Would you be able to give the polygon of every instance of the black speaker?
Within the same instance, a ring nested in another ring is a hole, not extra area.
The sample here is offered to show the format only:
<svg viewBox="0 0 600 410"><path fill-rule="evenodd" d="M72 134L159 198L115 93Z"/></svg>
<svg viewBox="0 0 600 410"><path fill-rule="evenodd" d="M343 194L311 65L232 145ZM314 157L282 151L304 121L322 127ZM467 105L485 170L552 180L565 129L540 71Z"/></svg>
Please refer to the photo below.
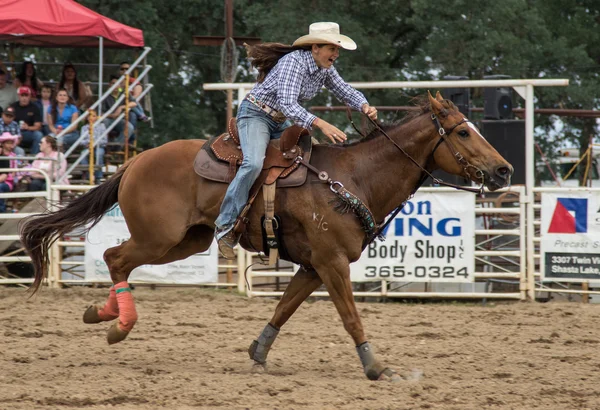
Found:
<svg viewBox="0 0 600 410"><path fill-rule="evenodd" d="M447 88L442 90L442 96L447 99L453 102L457 107L461 113L470 118L470 88ZM443 80L451 81L468 80L469 78L465 76L444 76Z"/></svg>
<svg viewBox="0 0 600 410"><path fill-rule="evenodd" d="M511 180L513 184L525 184L526 157L525 152L525 121L521 120L482 120L480 129L483 135L487 140L514 168L514 173Z"/></svg>
<svg viewBox="0 0 600 410"><path fill-rule="evenodd" d="M484 119L493 119L500 120L513 119L512 87L486 87L484 90ZM483 79L492 80L508 79L512 77L505 75L491 75L489 76L484 76Z"/></svg>

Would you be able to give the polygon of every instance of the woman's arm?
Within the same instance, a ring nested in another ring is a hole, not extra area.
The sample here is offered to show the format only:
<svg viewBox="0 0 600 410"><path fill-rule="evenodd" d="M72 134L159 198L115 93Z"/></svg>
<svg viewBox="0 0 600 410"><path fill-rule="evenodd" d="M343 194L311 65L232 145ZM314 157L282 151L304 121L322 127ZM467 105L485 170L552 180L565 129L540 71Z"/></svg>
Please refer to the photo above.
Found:
<svg viewBox="0 0 600 410"><path fill-rule="evenodd" d="M54 120L52 115L51 114L52 105L50 108L49 112L47 112L47 120L48 126L52 133L57 134L58 134L58 130L55 128L54 124Z"/></svg>

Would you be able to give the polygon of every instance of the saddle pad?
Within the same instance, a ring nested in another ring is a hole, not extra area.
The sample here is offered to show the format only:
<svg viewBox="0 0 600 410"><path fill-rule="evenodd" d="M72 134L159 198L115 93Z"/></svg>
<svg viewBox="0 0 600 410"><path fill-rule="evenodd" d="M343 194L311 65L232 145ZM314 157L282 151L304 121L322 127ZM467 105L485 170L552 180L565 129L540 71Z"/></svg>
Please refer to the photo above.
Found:
<svg viewBox="0 0 600 410"><path fill-rule="evenodd" d="M221 161L213 154L211 146L218 137L214 137L203 144L195 158L194 165L194 170L197 175L212 181L225 183L229 183L228 177L229 173L229 164ZM306 167L301 166L286 177L277 179L277 187L295 187L303 185L306 180L308 171ZM310 161L312 146L310 135L305 135L300 138L298 144L304 152L303 156L305 160Z"/></svg>

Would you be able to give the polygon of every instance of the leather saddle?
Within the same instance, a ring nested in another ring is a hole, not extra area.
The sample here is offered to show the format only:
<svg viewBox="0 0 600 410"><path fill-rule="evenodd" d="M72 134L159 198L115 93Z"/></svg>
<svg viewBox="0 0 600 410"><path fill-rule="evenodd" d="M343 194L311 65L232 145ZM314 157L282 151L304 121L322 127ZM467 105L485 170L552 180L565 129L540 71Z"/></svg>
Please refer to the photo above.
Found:
<svg viewBox="0 0 600 410"><path fill-rule="evenodd" d="M280 139L271 141L268 146L263 166L263 172L268 170L269 174L265 183L269 184L277 180L277 187L293 187L303 185L307 176L307 168L297 163L296 158L300 156L309 162L313 143L307 129L294 125L284 130ZM236 118L232 118L229 123L227 132L207 141L199 151L194 162L194 170L201 177L217 182L230 183L233 179L243 159L237 131Z"/></svg>

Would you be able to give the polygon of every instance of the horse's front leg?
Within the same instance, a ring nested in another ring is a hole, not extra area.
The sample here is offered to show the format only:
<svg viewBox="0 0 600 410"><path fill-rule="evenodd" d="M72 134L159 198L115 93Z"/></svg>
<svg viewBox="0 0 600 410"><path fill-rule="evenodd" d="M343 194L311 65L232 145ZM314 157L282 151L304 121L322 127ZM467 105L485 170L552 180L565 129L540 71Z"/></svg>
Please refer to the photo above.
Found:
<svg viewBox="0 0 600 410"><path fill-rule="evenodd" d="M300 268L290 282L276 308L274 315L262 332L258 339L253 341L248 351L251 359L254 361L253 371L261 371L266 369L266 362L268 353L279 332L279 330L288 320L307 297L323 283L321 279L315 270Z"/></svg>
<svg viewBox="0 0 600 410"><path fill-rule="evenodd" d="M339 257L332 260L329 253L325 255L320 256L314 255L315 259L313 265L324 283L340 315L346 330L353 339L366 376L371 380L389 380L396 381L401 378L392 370L381 364L376 358L371 344L366 340L361 322L354 300L350 278L350 274L349 261L344 257Z"/></svg>

